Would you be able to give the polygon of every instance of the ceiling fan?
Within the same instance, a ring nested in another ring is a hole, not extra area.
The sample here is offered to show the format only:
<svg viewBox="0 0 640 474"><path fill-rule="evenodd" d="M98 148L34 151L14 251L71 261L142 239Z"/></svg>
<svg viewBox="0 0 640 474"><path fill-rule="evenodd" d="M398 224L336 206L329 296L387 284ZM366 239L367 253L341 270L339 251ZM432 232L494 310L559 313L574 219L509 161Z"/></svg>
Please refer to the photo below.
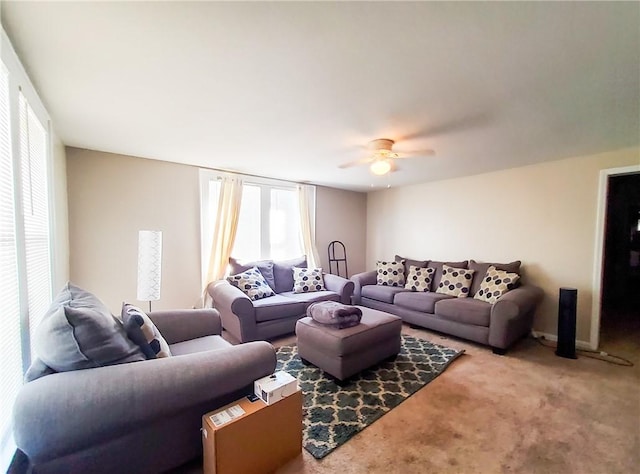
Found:
<svg viewBox="0 0 640 474"><path fill-rule="evenodd" d="M370 170L373 174L381 176L398 169L395 162L398 159L413 158L423 156L428 156L436 154L433 149L402 152L397 152L393 151L394 140L385 138L371 140L367 146L369 151L367 156L357 160L339 165L339 168L348 168L354 166L366 164L370 164Z"/></svg>

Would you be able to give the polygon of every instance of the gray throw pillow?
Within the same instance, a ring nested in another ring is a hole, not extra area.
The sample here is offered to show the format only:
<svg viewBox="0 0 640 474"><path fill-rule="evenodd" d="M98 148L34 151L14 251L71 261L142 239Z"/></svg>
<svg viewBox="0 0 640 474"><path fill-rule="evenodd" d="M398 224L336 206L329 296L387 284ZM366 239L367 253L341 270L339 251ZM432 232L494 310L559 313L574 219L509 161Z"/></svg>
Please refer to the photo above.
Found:
<svg viewBox="0 0 640 474"><path fill-rule="evenodd" d="M276 295L272 289L267 283L265 279L257 267L254 267L237 275L232 275L227 277L227 281L238 288L244 293L253 301Z"/></svg>
<svg viewBox="0 0 640 474"><path fill-rule="evenodd" d="M274 264L273 271L275 282L275 293L281 293L293 291L294 281L293 268L307 268L307 263L306 256L302 256L297 258L284 261L275 261Z"/></svg>
<svg viewBox="0 0 640 474"><path fill-rule="evenodd" d="M52 374L56 372L45 364L37 357L32 360L31 364L24 376L24 382L27 383L42 377L48 375Z"/></svg>
<svg viewBox="0 0 640 474"><path fill-rule="evenodd" d="M60 372L145 360L145 356L137 345L128 339L120 321L113 316L105 305L92 294L68 282L55 299L34 334L34 349L41 361L54 370Z"/></svg>
<svg viewBox="0 0 640 474"><path fill-rule="evenodd" d="M499 270L520 275L520 271L521 261L517 260L509 263L496 263L478 262L473 259L469 261L468 268L476 271L475 272L474 279L470 291L470 296L475 296L483 283L486 274L490 266L492 266ZM516 280L515 285L519 284Z"/></svg>
<svg viewBox="0 0 640 474"><path fill-rule="evenodd" d="M410 271L410 267L413 266L420 268L426 268L430 260L416 260L402 257L398 255L395 255L395 262L404 262L405 272L405 278L409 278L408 277Z"/></svg>
<svg viewBox="0 0 640 474"><path fill-rule="evenodd" d="M236 275L242 273L255 267L258 269L271 289L275 291L276 287L274 276L274 262L271 260L256 261L256 262L241 263L231 256L229 260L230 268L230 275Z"/></svg>

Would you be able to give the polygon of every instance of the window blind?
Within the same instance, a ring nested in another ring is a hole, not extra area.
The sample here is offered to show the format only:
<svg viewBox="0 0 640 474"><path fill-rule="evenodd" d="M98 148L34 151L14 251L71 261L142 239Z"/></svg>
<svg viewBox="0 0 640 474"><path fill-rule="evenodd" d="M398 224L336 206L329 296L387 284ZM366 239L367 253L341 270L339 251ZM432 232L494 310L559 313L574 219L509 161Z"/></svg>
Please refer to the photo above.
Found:
<svg viewBox="0 0 640 474"><path fill-rule="evenodd" d="M21 93L19 97L20 121L20 155L25 254L26 258L26 274L28 302L29 341L32 338L34 331L51 303L51 274L49 208L47 181L47 132ZM30 355L34 356L32 347Z"/></svg>
<svg viewBox="0 0 640 474"><path fill-rule="evenodd" d="M19 288L18 283L17 244L14 190L14 171L11 145L9 103L8 72L0 62L0 322L1 326L0 337L0 404L3 408L0 412L0 448L9 445L11 422L11 408L16 395L22 384L22 365Z"/></svg>

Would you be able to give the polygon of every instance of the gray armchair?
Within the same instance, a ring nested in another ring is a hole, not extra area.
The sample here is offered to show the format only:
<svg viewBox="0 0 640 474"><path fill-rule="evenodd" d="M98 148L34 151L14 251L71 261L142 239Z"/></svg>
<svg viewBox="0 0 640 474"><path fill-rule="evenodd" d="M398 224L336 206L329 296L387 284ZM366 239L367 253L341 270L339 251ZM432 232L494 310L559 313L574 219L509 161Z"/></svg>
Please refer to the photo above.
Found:
<svg viewBox="0 0 640 474"><path fill-rule="evenodd" d="M217 310L156 311L149 315L170 346L173 357L50 374L25 384L19 393L14 409L14 435L17 447L25 453L33 473L110 473L117 472L140 473L154 473L177 467L202 453L200 428L202 415L251 392L253 381L273 372L276 364L275 351L270 344L263 342L232 346L221 338L221 322Z"/></svg>

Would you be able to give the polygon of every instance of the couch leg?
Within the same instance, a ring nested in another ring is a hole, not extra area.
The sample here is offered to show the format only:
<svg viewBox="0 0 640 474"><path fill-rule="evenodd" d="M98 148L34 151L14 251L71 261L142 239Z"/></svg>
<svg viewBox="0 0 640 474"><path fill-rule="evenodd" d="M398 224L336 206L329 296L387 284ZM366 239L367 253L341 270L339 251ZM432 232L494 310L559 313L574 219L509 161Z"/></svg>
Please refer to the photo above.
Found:
<svg viewBox="0 0 640 474"><path fill-rule="evenodd" d="M501 356L506 354L506 349L502 348L492 347L492 350L494 354L501 355Z"/></svg>
<svg viewBox="0 0 640 474"><path fill-rule="evenodd" d="M313 364L307 360L301 357L302 358L300 358L303 365L307 366L311 366Z"/></svg>

